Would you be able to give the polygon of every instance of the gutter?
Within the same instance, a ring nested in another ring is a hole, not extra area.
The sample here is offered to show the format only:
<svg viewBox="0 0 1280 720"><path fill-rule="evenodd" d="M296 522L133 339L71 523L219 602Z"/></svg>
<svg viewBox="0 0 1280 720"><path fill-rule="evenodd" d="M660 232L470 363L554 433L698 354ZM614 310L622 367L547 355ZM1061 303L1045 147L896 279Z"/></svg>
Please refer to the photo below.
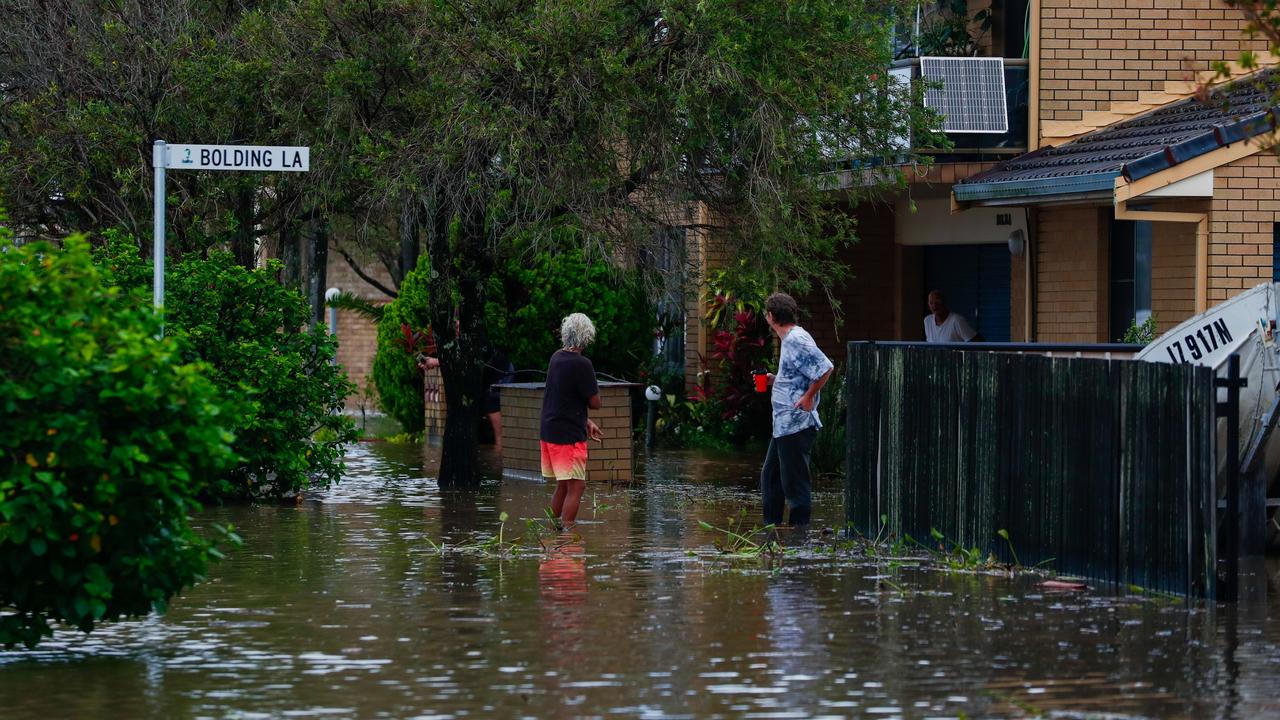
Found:
<svg viewBox="0 0 1280 720"><path fill-rule="evenodd" d="M953 193L956 203L967 203L994 200L1046 198L1057 195L1090 193L1105 191L1109 193L1114 190L1115 180L1121 174L1118 170L1092 174L998 182L959 183L953 186Z"/></svg>

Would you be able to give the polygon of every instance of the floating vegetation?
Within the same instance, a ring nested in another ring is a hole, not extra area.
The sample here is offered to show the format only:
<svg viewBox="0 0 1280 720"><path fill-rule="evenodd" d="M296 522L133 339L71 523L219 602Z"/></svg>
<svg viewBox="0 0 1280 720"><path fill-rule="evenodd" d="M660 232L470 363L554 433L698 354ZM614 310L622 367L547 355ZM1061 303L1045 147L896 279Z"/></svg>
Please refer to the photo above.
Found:
<svg viewBox="0 0 1280 720"><path fill-rule="evenodd" d="M444 555L450 552L503 560L532 556L546 551L557 550L567 545L581 541L581 536L576 533L565 533L559 520L552 515L550 509L544 509L546 519L528 518L525 522L525 531L519 535L509 535L506 526L510 518L507 512L500 512L497 531L493 533L475 533L468 542L450 545L443 540L437 543L429 538L422 538L434 554Z"/></svg>
<svg viewBox="0 0 1280 720"><path fill-rule="evenodd" d="M718 534L713 546L721 555L737 558L762 558L777 559L785 555L787 551L778 540L776 528L772 525L746 527L746 510L744 509L736 516L730 517L725 528L720 528L704 521L699 521L699 526L705 530Z"/></svg>
<svg viewBox="0 0 1280 720"><path fill-rule="evenodd" d="M983 574L1012 578L1021 574L1033 574L1043 577L1049 588L1085 587L1071 579L1053 580L1044 567L1052 558L1027 568L1021 564L1008 531L1001 529L995 534L1007 544L1013 563L1002 562L993 554L976 547L966 547L935 528L930 529L930 543L921 542L907 533L897 536L888 528L888 515L881 515L881 525L875 537L867 538L849 526L847 535L818 550L832 556L846 554L863 556L885 571L914 568L973 574ZM879 588L903 592L902 587L885 579L888 575L876 575Z"/></svg>
<svg viewBox="0 0 1280 720"><path fill-rule="evenodd" d="M600 503L594 490L592 491L592 503L591 508L593 513L593 517L613 509L612 505L605 503ZM550 516L550 510L547 509L548 516Z"/></svg>

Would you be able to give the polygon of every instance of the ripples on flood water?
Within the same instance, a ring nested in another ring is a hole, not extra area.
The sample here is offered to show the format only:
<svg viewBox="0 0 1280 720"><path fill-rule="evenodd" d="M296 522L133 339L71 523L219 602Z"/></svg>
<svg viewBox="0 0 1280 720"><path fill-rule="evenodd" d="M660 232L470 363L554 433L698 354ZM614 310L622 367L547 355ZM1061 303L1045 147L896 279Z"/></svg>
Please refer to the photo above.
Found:
<svg viewBox="0 0 1280 720"><path fill-rule="evenodd" d="M589 485L577 538L555 549L504 560L433 550L427 539L455 546L496 530L500 512L509 513L506 532L521 533L525 518L541 518L552 487L530 481L491 482L475 493L441 493L429 477L431 454L411 445L364 444L351 447L343 483L296 506L227 507L208 512L203 522L233 522L246 542L212 571L210 579L175 600L167 615L105 626L89 637L65 630L31 652L0 652L0 718L559 717L1011 717L1280 717L1280 565L1268 564L1270 602L1212 607L1097 593L1052 594L1028 580L914 569L885 570L865 559L817 552L811 538L785 537L799 552L776 567L717 558L699 519L721 527L742 509L758 518L757 459L665 451L648 457L634 486ZM815 496L815 527L834 527L842 514L840 488L828 483ZM903 592L878 589L877 577L887 571Z"/></svg>

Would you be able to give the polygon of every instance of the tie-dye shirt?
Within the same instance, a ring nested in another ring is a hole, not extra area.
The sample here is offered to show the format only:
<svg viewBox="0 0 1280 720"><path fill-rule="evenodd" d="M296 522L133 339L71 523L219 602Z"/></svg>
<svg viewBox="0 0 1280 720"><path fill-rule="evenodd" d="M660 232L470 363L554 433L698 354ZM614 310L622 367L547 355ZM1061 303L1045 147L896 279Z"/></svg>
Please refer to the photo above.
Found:
<svg viewBox="0 0 1280 720"><path fill-rule="evenodd" d="M817 411L821 393L815 394L812 412L806 412L796 407L796 404L812 384L833 367L832 362L822 353L809 333L799 326L794 326L782 340L778 368L771 396L773 416L773 437L782 437L813 427L818 428L822 427Z"/></svg>

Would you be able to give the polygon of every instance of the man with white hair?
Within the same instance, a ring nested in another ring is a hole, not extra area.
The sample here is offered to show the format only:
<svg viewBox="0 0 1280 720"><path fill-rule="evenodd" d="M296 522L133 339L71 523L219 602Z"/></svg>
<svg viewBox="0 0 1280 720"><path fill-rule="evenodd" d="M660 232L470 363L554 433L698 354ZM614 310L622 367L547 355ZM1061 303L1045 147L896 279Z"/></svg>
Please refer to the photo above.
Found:
<svg viewBox="0 0 1280 720"><path fill-rule="evenodd" d="M586 480L587 439L602 440L603 435L599 427L587 417L587 409L600 409L601 401L593 365L581 352L595 339L595 326L585 314L573 313L563 319L560 331L563 348L554 353L549 361L541 418L540 439L542 475L558 481L551 507L555 521L570 524L575 521Z"/></svg>

